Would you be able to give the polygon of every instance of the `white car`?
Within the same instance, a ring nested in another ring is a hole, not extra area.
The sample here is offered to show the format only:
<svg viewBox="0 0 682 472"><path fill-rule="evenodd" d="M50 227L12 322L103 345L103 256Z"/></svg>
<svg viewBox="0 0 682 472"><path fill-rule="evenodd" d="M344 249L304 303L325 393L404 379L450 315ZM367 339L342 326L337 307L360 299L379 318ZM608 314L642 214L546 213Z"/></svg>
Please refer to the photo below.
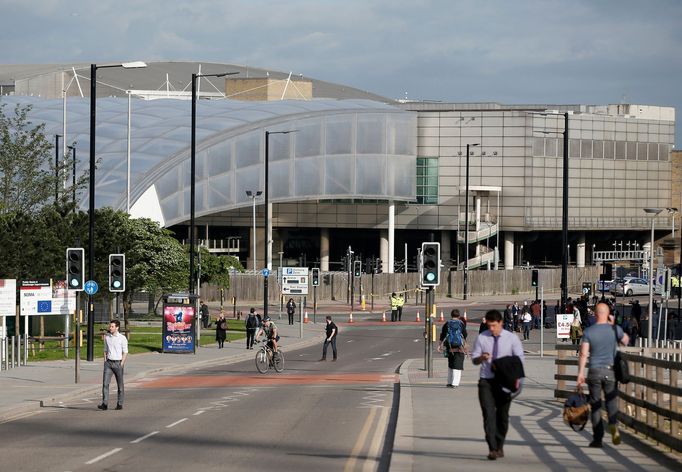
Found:
<svg viewBox="0 0 682 472"><path fill-rule="evenodd" d="M627 296L640 295L649 293L649 285L645 279L639 278L626 277L623 281L618 282L615 287L615 294L621 294Z"/></svg>

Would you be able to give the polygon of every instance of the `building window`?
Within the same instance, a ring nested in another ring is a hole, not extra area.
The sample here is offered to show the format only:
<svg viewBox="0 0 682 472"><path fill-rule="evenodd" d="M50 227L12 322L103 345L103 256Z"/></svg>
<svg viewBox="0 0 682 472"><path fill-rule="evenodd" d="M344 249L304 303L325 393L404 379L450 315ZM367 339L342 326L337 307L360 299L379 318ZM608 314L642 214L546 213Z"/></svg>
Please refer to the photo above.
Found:
<svg viewBox="0 0 682 472"><path fill-rule="evenodd" d="M431 157L417 157L416 187L416 196L418 204L438 204L438 159Z"/></svg>

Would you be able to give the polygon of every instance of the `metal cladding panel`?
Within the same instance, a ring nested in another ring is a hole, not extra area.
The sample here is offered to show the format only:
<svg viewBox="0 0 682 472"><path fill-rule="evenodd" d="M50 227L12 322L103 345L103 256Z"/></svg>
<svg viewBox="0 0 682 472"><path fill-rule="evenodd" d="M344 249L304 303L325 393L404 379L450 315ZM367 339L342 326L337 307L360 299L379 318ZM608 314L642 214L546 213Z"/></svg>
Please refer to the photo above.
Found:
<svg viewBox="0 0 682 472"><path fill-rule="evenodd" d="M252 205L245 190L264 190L265 131L294 131L289 134L271 134L269 152L269 196L271 202L346 198L412 201L416 198L416 114L381 103L364 100L333 100L246 102L200 100L197 105L196 152L197 216ZM191 109L189 102L177 100L132 100L131 127L131 206L153 186L166 226L189 220ZM126 208L128 100L120 98L98 98L97 103L97 157L102 159L98 165L96 177L98 207ZM67 143L77 142L78 158L77 173L87 172L89 162L89 99L68 97L67 102ZM33 106L29 117L36 123L45 123L45 135L62 133L63 101L17 96L0 97L10 110L17 104ZM83 194L80 201L81 208L87 207L87 195Z"/></svg>

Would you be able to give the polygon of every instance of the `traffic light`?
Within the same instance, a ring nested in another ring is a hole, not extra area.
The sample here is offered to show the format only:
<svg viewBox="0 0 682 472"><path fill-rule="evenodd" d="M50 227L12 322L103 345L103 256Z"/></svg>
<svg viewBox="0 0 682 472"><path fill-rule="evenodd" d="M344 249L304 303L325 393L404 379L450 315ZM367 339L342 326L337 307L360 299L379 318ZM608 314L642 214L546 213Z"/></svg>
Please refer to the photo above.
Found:
<svg viewBox="0 0 682 472"><path fill-rule="evenodd" d="M422 245L422 253L420 271L422 286L438 286L440 282L440 243L434 242L424 242Z"/></svg>
<svg viewBox="0 0 682 472"><path fill-rule="evenodd" d="M380 259L376 259L375 264L375 273L377 274L382 273L382 260Z"/></svg>
<svg viewBox="0 0 682 472"><path fill-rule="evenodd" d="M362 269L362 265L361 261L357 260L353 262L353 271L354 277L360 277L361 275Z"/></svg>
<svg viewBox="0 0 682 472"><path fill-rule="evenodd" d="M84 291L84 248L66 248L66 274L68 289L78 291Z"/></svg>
<svg viewBox="0 0 682 472"><path fill-rule="evenodd" d="M319 286L320 284L320 269L318 268L312 268L311 275L312 282L312 286Z"/></svg>
<svg viewBox="0 0 682 472"><path fill-rule="evenodd" d="M607 264L604 264L604 276L605 280L609 281L613 279L613 265L609 263L605 263Z"/></svg>
<svg viewBox="0 0 682 472"><path fill-rule="evenodd" d="M531 284L532 287L538 287L539 283L539 270L537 269L532 269L532 273Z"/></svg>
<svg viewBox="0 0 682 472"><path fill-rule="evenodd" d="M374 259L369 257L365 259L365 269L366 273L373 273L374 267Z"/></svg>
<svg viewBox="0 0 682 472"><path fill-rule="evenodd" d="M125 292L125 254L109 254L109 292Z"/></svg>

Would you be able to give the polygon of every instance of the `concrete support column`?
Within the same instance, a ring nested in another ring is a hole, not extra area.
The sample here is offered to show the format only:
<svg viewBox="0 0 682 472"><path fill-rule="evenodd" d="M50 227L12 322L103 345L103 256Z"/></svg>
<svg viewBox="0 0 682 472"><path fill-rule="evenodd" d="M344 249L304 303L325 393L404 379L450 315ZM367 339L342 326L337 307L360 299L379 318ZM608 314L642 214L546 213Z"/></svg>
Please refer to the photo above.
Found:
<svg viewBox="0 0 682 472"><path fill-rule="evenodd" d="M322 228L320 231L320 271L329 271L329 228Z"/></svg>
<svg viewBox="0 0 682 472"><path fill-rule="evenodd" d="M512 270L514 267L514 232L504 231L504 266L505 270Z"/></svg>
<svg viewBox="0 0 682 472"><path fill-rule="evenodd" d="M395 203L391 201L388 207L388 248L387 265L386 265L388 273L394 273L395 243Z"/></svg>
<svg viewBox="0 0 682 472"><path fill-rule="evenodd" d="M452 231L441 231L441 259L444 265L450 261L451 257L451 253L450 249L451 243L451 237Z"/></svg>
<svg viewBox="0 0 682 472"><path fill-rule="evenodd" d="M481 200L480 196L476 196L475 199L475 227L476 231L480 231L481 215Z"/></svg>
<svg viewBox="0 0 682 472"><path fill-rule="evenodd" d="M388 234L388 230L380 230L380 243L379 258L383 261L383 266L387 271L388 263L389 251Z"/></svg>
<svg viewBox="0 0 682 472"><path fill-rule="evenodd" d="M576 268L585 268L586 253L585 232L579 233L576 248Z"/></svg>

